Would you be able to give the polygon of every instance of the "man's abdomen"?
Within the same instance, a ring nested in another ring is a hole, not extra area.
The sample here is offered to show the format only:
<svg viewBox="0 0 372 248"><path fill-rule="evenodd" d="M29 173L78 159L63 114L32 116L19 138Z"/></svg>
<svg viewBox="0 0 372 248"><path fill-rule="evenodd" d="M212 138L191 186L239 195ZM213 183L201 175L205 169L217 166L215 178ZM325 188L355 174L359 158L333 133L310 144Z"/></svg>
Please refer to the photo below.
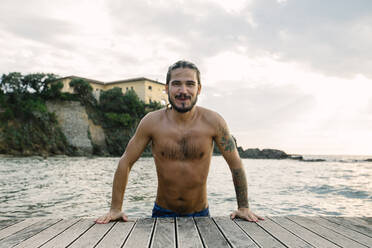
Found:
<svg viewBox="0 0 372 248"><path fill-rule="evenodd" d="M200 211L208 207L206 185L209 165L199 163L198 167L193 164L184 163L172 163L167 166L157 166L158 179L157 203L163 207L179 213L191 213Z"/></svg>

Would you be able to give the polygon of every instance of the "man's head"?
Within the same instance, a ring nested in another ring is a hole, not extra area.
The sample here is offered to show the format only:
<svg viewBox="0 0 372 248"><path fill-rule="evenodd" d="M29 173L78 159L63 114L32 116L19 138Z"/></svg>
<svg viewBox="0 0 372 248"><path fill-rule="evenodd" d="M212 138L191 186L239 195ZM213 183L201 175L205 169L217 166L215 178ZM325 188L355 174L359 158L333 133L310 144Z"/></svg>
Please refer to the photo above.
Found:
<svg viewBox="0 0 372 248"><path fill-rule="evenodd" d="M201 88L200 79L200 73L197 67L193 63L186 61L181 60L170 66L168 69L166 81L166 90L168 94L168 99L170 104L176 111L181 113L185 113L191 110L197 101L197 97L200 93Z"/></svg>
<svg viewBox="0 0 372 248"><path fill-rule="evenodd" d="M166 84L168 85L170 81L171 77L171 72L176 69L181 68L188 68L194 70L195 70L198 82L198 84L201 84L200 77L200 72L199 70L194 63L183 60L180 60L173 64L174 65L169 66L166 78Z"/></svg>

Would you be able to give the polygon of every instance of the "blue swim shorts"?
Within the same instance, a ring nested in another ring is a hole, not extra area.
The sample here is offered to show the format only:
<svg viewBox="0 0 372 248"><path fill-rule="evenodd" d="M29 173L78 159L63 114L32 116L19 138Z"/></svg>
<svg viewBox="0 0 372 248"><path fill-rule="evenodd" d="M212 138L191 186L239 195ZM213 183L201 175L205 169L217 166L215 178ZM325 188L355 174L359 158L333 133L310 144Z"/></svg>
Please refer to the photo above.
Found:
<svg viewBox="0 0 372 248"><path fill-rule="evenodd" d="M161 207L155 203L152 212L152 218L172 217L195 217L206 216L210 217L209 210L209 208L208 207L203 210L202 211L188 214L180 214L167 209Z"/></svg>

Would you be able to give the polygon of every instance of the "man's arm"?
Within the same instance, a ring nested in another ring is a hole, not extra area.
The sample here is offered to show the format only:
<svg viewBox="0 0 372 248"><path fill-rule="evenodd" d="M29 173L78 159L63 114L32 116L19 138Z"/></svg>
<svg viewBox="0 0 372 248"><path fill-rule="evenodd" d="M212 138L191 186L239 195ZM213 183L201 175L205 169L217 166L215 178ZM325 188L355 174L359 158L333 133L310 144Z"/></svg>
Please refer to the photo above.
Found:
<svg viewBox="0 0 372 248"><path fill-rule="evenodd" d="M250 211L249 206L248 199L247 182L245 173L244 168L237 149L234 138L231 135L229 131L226 123L222 117L218 116L219 120L217 122L217 134L215 138L215 142L223 156L228 164L231 171L235 189L238 207L238 210L231 214L231 218L239 217L245 219L249 221L257 221L262 218L256 215Z"/></svg>
<svg viewBox="0 0 372 248"><path fill-rule="evenodd" d="M123 202L125 189L128 181L129 173L132 167L137 160L140 156L151 139L150 132L151 124L150 126L151 118L148 114L141 121L137 128L136 132L129 142L124 153L120 159L114 176L112 192L112 198L110 211L106 214L100 217L95 222L100 224L107 223L111 220L114 220L122 218L125 222L128 220L126 215L122 211L122 204Z"/></svg>

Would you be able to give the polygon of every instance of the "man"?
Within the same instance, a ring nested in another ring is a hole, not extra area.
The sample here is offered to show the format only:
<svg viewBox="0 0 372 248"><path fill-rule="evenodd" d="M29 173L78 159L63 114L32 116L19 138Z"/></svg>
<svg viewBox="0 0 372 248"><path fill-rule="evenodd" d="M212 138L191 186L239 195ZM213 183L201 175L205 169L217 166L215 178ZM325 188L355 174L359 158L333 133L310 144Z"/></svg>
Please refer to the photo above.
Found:
<svg viewBox="0 0 372 248"><path fill-rule="evenodd" d="M214 140L230 168L237 196L238 209L231 214L231 218L239 217L249 221L256 221L264 219L250 211L248 203L247 190L247 184L244 169L233 139L229 132L225 121L220 115L212 111L195 105L201 91L200 72L194 64L186 61L179 61L169 67L166 80L166 90L171 107L149 113L142 119L120 160L114 176L111 207L109 212L95 221L99 223L107 223L111 220L122 219L127 222L128 218L122 210L122 204L130 170L150 141L158 178L158 186L156 199L152 217L203 216L209 216L207 196L207 177L213 150L213 142Z"/></svg>

